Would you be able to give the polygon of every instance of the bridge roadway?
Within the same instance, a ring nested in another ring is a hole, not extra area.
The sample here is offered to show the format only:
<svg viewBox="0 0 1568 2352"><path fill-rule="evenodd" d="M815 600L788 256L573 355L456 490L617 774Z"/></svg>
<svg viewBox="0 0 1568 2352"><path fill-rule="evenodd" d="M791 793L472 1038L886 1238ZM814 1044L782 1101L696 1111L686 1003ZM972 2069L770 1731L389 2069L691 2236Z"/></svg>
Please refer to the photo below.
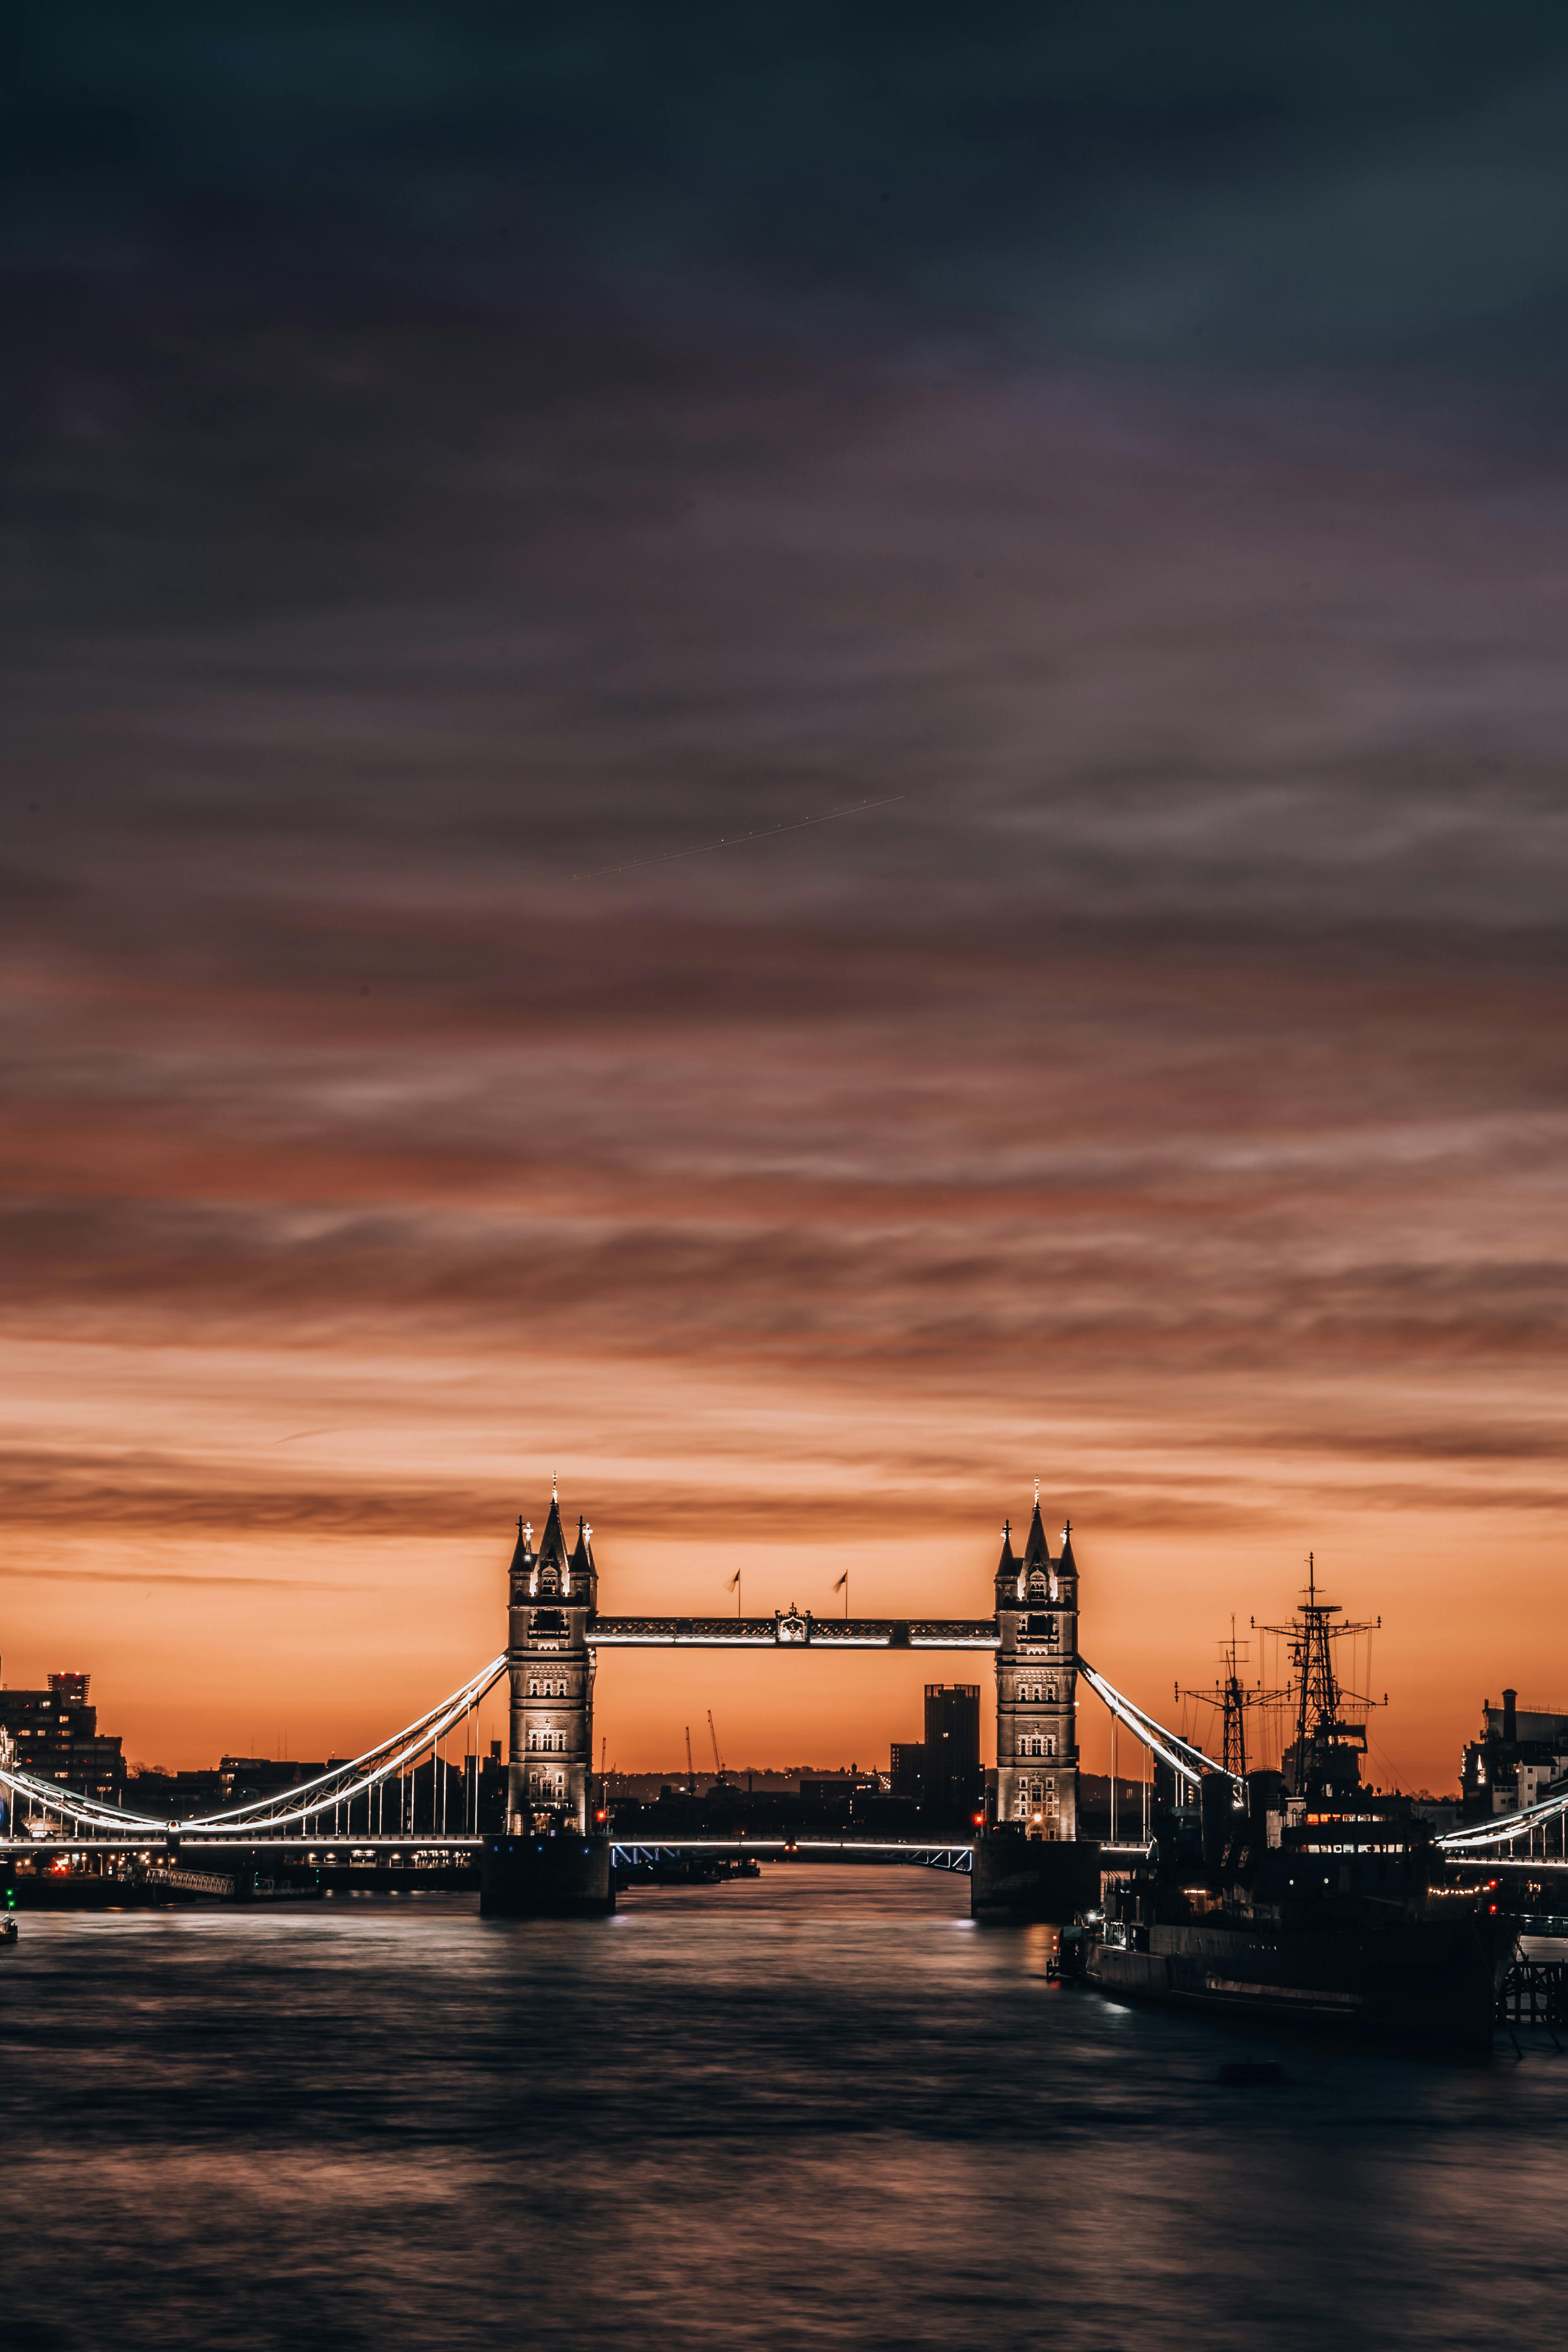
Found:
<svg viewBox="0 0 1568 2352"><path fill-rule="evenodd" d="M83 1853L136 1856L172 1851L181 1858L227 1853L341 1856L351 1853L458 1855L480 1853L486 1839L467 1835L422 1835L318 1838L247 1835L241 1831L220 1835L209 1832L166 1837L0 1839L0 1856L57 1857ZM958 1857L941 1865L967 1871L973 1856L973 1842L948 1840L881 1840L816 1836L737 1834L726 1837L639 1836L611 1841L616 1857L652 1857L695 1853L773 1856L855 1854L927 1862L935 1854ZM1145 1846L1101 1843L1100 1857L1113 1867L1144 1857Z"/></svg>

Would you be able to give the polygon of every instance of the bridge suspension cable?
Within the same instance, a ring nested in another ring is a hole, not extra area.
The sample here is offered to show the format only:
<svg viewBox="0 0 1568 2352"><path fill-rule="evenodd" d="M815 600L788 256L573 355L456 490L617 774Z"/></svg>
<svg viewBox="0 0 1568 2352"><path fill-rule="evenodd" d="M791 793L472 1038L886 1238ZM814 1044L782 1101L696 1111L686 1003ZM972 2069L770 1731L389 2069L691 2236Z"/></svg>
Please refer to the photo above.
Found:
<svg viewBox="0 0 1568 2352"><path fill-rule="evenodd" d="M329 1772L273 1795L191 1819L179 1824L183 1831L250 1826L273 1821L275 1817L300 1818L331 1809L379 1782L403 1763L419 1759L462 1717L479 1705L505 1670L508 1654L503 1652L458 1690L370 1749Z"/></svg>
<svg viewBox="0 0 1568 2352"><path fill-rule="evenodd" d="M1163 1726L1119 1692L1079 1655L1079 1671L1111 1713L1121 1720L1147 1748L1161 1758L1184 1780L1195 1786L1204 1773L1215 1773L1241 1785L1239 1776L1207 1756L1202 1749Z"/></svg>
<svg viewBox="0 0 1568 2352"><path fill-rule="evenodd" d="M253 1838L346 1810L396 1774L437 1753L440 1741L476 1709L507 1669L507 1654L502 1652L455 1692L395 1733L349 1761L312 1780L235 1807L176 1821L114 1806L8 1767L0 1767L0 1784L33 1807L73 1822L89 1837L185 1834Z"/></svg>
<svg viewBox="0 0 1568 2352"><path fill-rule="evenodd" d="M1444 1832L1434 1843L1449 1854L1487 1852L1568 1812L1568 1791L1561 1795L1484 1823Z"/></svg>
<svg viewBox="0 0 1568 2352"><path fill-rule="evenodd" d="M166 1832L168 1822L79 1796L55 1783L11 1768L0 1767L0 1785L27 1801L34 1808L46 1808L96 1833L116 1829L127 1832L142 1831L161 1837Z"/></svg>
<svg viewBox="0 0 1568 2352"><path fill-rule="evenodd" d="M508 1654L502 1652L458 1690L387 1739L331 1772L269 1797L180 1822L180 1832L253 1833L306 1821L351 1804L409 1764L416 1764L435 1750L439 1741L480 1703L506 1670Z"/></svg>

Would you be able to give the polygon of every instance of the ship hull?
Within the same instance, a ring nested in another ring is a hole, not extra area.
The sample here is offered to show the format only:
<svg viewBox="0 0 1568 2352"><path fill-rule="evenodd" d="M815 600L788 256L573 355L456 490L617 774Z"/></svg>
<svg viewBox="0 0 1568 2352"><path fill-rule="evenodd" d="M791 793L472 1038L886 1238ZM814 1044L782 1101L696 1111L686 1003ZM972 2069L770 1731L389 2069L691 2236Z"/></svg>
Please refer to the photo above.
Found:
<svg viewBox="0 0 1568 2352"><path fill-rule="evenodd" d="M1100 1944L1087 1959L1088 1980L1115 1997L1348 2032L1479 2049L1489 2047L1494 2028L1498 1987L1513 1937L1498 1922L1482 1915L1448 1919L1416 1920L1363 1929L1354 1927L1287 1929L1269 1937L1198 1925L1152 1927L1147 1950Z"/></svg>

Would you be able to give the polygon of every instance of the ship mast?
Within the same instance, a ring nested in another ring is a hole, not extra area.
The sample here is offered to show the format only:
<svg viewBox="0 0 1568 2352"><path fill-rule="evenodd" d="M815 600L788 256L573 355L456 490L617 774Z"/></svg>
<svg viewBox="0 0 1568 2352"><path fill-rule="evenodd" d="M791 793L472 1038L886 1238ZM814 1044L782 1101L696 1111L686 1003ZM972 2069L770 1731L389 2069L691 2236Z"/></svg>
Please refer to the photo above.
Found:
<svg viewBox="0 0 1568 2352"><path fill-rule="evenodd" d="M1332 1644L1343 1639L1370 1634L1381 1627L1381 1621L1331 1622L1342 1614L1339 1605L1318 1599L1314 1553L1309 1553L1309 1584L1296 1617L1287 1625L1258 1628L1279 1635L1289 1642L1296 1706L1296 1738L1284 1760L1292 1795L1332 1796L1355 1790L1360 1780L1359 1757L1367 1750L1366 1723L1345 1720L1343 1709L1347 1701L1363 1711L1388 1702L1346 1690L1336 1675Z"/></svg>
<svg viewBox="0 0 1568 2352"><path fill-rule="evenodd" d="M1248 1707L1281 1706L1290 1696L1287 1691L1265 1691L1260 1685L1244 1685L1239 1670L1246 1658L1249 1644L1238 1641L1233 1614L1229 1641L1220 1643L1220 1676L1211 1690L1184 1689L1178 1685L1175 1695L1217 1708L1222 1719L1222 1764L1225 1770L1235 1775L1238 1781L1245 1780L1247 1771L1246 1713Z"/></svg>

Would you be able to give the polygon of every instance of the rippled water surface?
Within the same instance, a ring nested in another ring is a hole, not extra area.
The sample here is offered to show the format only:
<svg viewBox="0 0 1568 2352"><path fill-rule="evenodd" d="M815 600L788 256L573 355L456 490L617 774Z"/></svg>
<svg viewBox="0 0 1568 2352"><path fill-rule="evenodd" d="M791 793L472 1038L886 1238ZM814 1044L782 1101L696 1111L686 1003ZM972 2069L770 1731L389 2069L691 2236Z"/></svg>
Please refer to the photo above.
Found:
<svg viewBox="0 0 1568 2352"><path fill-rule="evenodd" d="M13 2352L201 2347L1465 2347L1559 2339L1568 2288L1568 2057L1533 2049L1482 2066L1240 2037L1210 2023L1123 2009L1044 1980L1044 1935L971 1927L965 1882L917 1872L793 1868L722 1889L635 1893L611 1923L480 1922L470 1900L336 1901L244 1913L23 1916L21 1945L0 1957L0 2062L6 2158L0 2339ZM1280 2057L1289 2079L1273 2090L1222 2088L1215 2069L1235 2055Z"/></svg>

